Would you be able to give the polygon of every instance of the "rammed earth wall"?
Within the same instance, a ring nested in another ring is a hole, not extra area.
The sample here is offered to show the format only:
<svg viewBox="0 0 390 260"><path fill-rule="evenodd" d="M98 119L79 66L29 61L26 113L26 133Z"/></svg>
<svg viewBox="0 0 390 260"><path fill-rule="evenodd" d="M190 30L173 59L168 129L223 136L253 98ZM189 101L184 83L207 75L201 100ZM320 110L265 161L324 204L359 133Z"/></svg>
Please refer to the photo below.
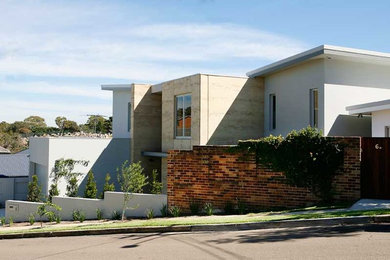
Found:
<svg viewBox="0 0 390 260"><path fill-rule="evenodd" d="M292 186L285 183L285 178L282 173L273 171L265 167L256 167L254 157L243 159L240 154L229 152L227 146L194 146L193 150L188 151L172 150L168 152L167 164L168 206L177 205L185 212L189 213L189 205L191 201L197 201L201 203L212 202L215 208L223 210L227 202L235 204L240 200L251 209L274 208L278 207L291 208L313 204L319 200L306 189ZM351 138L334 138L338 142L342 142L346 144L343 168L334 180L335 199L339 201L348 201L360 199L360 138Z"/></svg>

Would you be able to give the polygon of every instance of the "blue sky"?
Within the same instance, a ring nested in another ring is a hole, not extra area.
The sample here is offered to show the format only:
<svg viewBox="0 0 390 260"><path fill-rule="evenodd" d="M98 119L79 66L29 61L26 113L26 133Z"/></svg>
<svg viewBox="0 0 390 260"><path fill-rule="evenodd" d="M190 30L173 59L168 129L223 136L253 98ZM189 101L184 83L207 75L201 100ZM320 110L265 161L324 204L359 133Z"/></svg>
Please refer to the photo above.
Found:
<svg viewBox="0 0 390 260"><path fill-rule="evenodd" d="M0 0L0 121L10 121L21 120L30 115L39 115L45 118L49 125L54 125L54 118L60 114L80 123L85 121L87 114L111 115L111 93L100 90L100 84L119 83L154 83L200 72L243 76L248 71L313 47L323 44L328 44L386 52L390 52L390 1L283 1L279 0L267 1L192 0L102 1L10 1Z"/></svg>

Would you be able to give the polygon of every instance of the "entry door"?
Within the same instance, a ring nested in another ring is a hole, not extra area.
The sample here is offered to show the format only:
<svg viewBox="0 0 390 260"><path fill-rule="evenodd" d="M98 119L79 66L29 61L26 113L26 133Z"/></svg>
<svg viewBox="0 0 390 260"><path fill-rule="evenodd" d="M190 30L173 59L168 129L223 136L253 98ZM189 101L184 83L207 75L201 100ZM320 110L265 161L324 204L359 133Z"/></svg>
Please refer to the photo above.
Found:
<svg viewBox="0 0 390 260"><path fill-rule="evenodd" d="M390 138L362 138L361 173L361 193L363 198L390 199Z"/></svg>

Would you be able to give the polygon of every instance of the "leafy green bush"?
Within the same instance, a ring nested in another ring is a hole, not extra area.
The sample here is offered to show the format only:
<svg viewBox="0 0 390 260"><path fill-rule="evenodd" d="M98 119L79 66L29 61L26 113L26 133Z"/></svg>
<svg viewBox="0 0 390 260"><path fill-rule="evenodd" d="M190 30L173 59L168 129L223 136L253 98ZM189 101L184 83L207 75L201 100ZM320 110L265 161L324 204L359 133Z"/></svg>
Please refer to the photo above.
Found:
<svg viewBox="0 0 390 260"><path fill-rule="evenodd" d="M49 192L48 200L51 202L52 202L52 198L55 196L58 196L59 195L58 184L56 183L52 183L50 187Z"/></svg>
<svg viewBox="0 0 390 260"><path fill-rule="evenodd" d="M160 210L160 212L162 216L163 217L167 217L168 215L168 208L166 204L163 204Z"/></svg>
<svg viewBox="0 0 390 260"><path fill-rule="evenodd" d="M343 145L336 142L330 138L323 137L321 133L316 129L310 127L297 131L292 131L284 138L271 136L257 140L239 141L238 148L243 151L255 154L256 162L265 166L271 167L274 171L283 172L286 177L287 182L291 185L307 188L324 202L328 202L332 200L332 183L337 171L342 165L344 156Z"/></svg>
<svg viewBox="0 0 390 260"><path fill-rule="evenodd" d="M78 210L73 210L72 213L72 217L73 221L79 221L80 217L80 210L76 209Z"/></svg>
<svg viewBox="0 0 390 260"><path fill-rule="evenodd" d="M146 211L146 215L147 219L153 219L154 217L154 210L152 209L147 209Z"/></svg>
<svg viewBox="0 0 390 260"><path fill-rule="evenodd" d="M29 217L29 221L30 225L34 225L35 221L35 217L34 214L30 214Z"/></svg>
<svg viewBox="0 0 390 260"><path fill-rule="evenodd" d="M0 220L1 225L4 226L5 226L6 222L6 218L5 217L1 217Z"/></svg>
<svg viewBox="0 0 390 260"><path fill-rule="evenodd" d="M203 209L203 210L207 216L209 216L213 215L214 211L214 208L212 203L205 203Z"/></svg>
<svg viewBox="0 0 390 260"><path fill-rule="evenodd" d="M103 217L102 210L98 208L97 210L96 208L97 220L101 220Z"/></svg>
<svg viewBox="0 0 390 260"><path fill-rule="evenodd" d="M47 216L48 220L51 221L55 221L56 215L58 212L62 210L58 205L54 204L49 201L47 201L47 202L39 206L38 206L36 214L40 217L41 228L43 225L43 216Z"/></svg>
<svg viewBox="0 0 390 260"><path fill-rule="evenodd" d="M81 211L79 214L79 221L82 223L85 221L86 217L85 213Z"/></svg>
<svg viewBox="0 0 390 260"><path fill-rule="evenodd" d="M201 205L199 201L192 199L190 202L190 206L189 204L190 210L192 215L198 215L200 212Z"/></svg>
<svg viewBox="0 0 390 260"><path fill-rule="evenodd" d="M55 222L56 220L56 215L53 211L49 211L49 213L48 211L46 215L47 217L49 222Z"/></svg>
<svg viewBox="0 0 390 260"><path fill-rule="evenodd" d="M169 210L170 214L174 217L179 217L181 213L181 210L179 206L173 206L169 208Z"/></svg>
<svg viewBox="0 0 390 260"><path fill-rule="evenodd" d="M61 223L61 216L58 214L57 213L55 217L55 221L57 224Z"/></svg>
<svg viewBox="0 0 390 260"><path fill-rule="evenodd" d="M96 198L97 192L97 188L95 179L92 171L91 169L88 173L87 181L86 186L84 193L84 197L87 198Z"/></svg>
<svg viewBox="0 0 390 260"><path fill-rule="evenodd" d="M112 218L111 216L112 220L121 220L122 216L121 218L121 213L115 210L112 212Z"/></svg>
<svg viewBox="0 0 390 260"><path fill-rule="evenodd" d="M8 222L10 227L13 226L14 222L13 218L11 215L8 219Z"/></svg>

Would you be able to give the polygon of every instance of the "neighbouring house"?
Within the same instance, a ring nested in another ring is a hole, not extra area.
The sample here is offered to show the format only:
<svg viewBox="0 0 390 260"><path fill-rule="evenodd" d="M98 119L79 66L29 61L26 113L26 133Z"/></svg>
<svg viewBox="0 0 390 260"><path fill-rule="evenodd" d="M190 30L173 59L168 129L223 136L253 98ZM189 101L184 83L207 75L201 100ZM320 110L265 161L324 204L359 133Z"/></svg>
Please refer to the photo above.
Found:
<svg viewBox="0 0 390 260"><path fill-rule="evenodd" d="M38 177L39 182L42 187L42 195L47 196L52 182L52 173L56 161L60 159L68 159L88 161L88 166L76 165L73 171L80 173L79 180L80 187L79 194L82 195L84 191L86 181L85 177L89 170L93 170L99 194L103 188L105 175L110 172L112 181L116 182L116 169L125 161L129 159L129 144L128 139L104 138L82 137L32 137L29 141L30 164L31 164L30 178L35 173ZM66 191L66 182L63 178L58 185L60 195L64 195Z"/></svg>
<svg viewBox="0 0 390 260"><path fill-rule="evenodd" d="M29 156L25 154L18 154L2 153L0 156L0 205L4 205L6 200L26 200L27 196L27 186L29 173L30 169L29 162Z"/></svg>

